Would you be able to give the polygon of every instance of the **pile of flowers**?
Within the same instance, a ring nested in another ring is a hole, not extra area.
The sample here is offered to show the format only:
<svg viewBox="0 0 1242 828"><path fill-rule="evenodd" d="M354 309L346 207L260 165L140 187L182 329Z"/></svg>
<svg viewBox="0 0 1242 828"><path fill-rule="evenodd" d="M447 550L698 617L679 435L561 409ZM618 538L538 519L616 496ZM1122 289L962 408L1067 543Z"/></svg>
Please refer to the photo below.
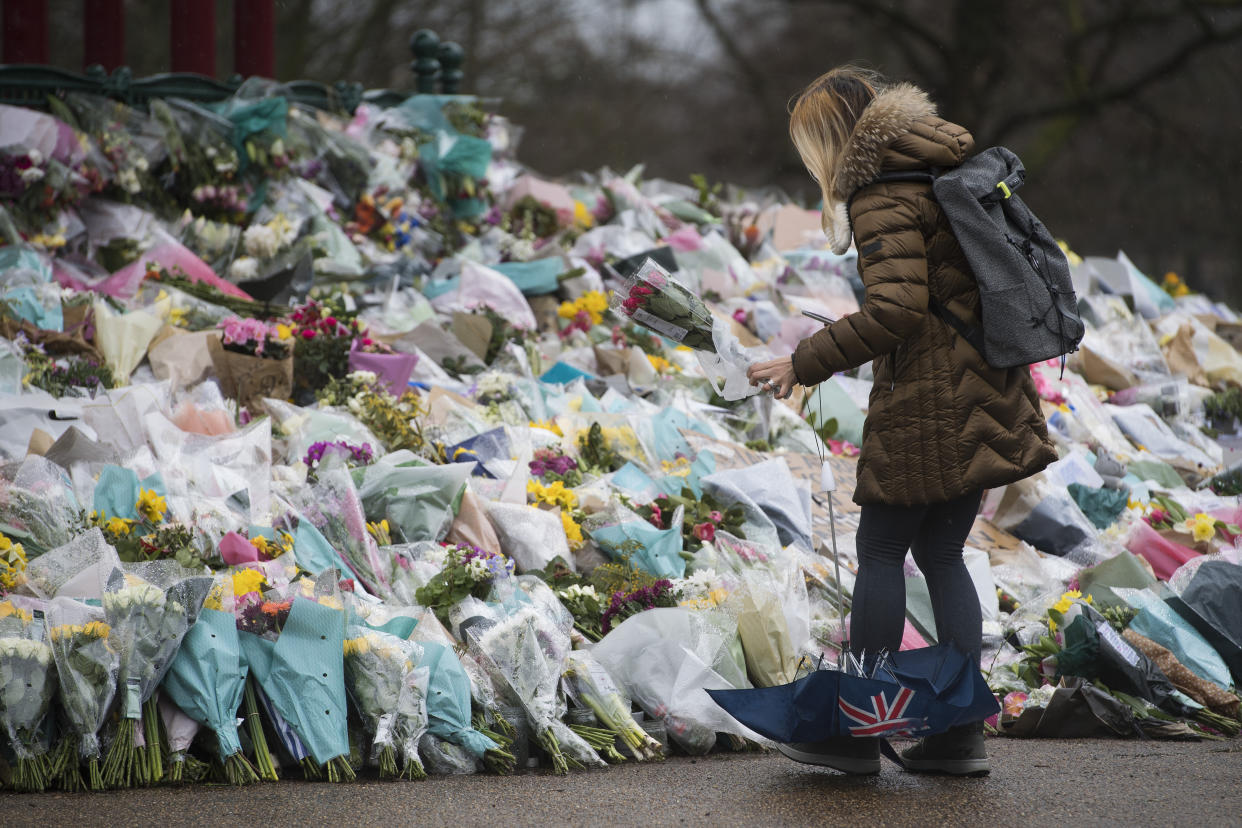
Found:
<svg viewBox="0 0 1242 828"><path fill-rule="evenodd" d="M12 415L0 432L0 712L15 789L105 789L176 782L271 783L286 775L331 781L516 770L533 745L556 772L760 743L740 724L691 712L679 703L696 689L661 682L687 664L712 687L760 685L839 656L852 585L825 556L838 547L843 575L858 565L848 534L857 516L849 500L873 374L863 365L787 402L743 397L732 383L748 342L780 356L818 327L802 310L836 318L861 310L855 255L831 255L813 210L697 180L690 185L603 172L546 182L516 163L509 122L471 102L448 102L441 125L364 104L346 130L277 96L260 99L271 123L236 122L183 101L154 101L149 112L70 95L75 125L29 110L0 106L0 123L57 140L0 154L0 406ZM1005 704L996 732L1037 732L1041 715L1089 685L1151 735L1231 736L1239 727L1236 687L1204 584L1242 605L1240 474L1227 452L1240 408L1242 318L1172 279L1126 301L1096 292L1080 297L1092 334L1070 363L1029 368L1063 458L1046 472L989 496L969 546L1006 545L1008 566L977 570L988 682ZM912 601L904 645L934 640L934 623ZM256 102L246 97L220 107L237 113ZM841 491L823 492L826 463Z"/></svg>

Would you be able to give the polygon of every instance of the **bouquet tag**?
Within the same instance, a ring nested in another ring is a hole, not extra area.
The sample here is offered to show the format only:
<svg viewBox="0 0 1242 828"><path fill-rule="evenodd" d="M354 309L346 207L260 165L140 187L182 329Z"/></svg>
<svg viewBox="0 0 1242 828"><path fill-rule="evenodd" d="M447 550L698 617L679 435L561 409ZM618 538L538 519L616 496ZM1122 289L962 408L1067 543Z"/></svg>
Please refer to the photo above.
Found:
<svg viewBox="0 0 1242 828"><path fill-rule="evenodd" d="M643 325L658 332L669 339L680 342L686 337L689 330L670 323L638 307L634 311L631 318Z"/></svg>
<svg viewBox="0 0 1242 828"><path fill-rule="evenodd" d="M142 715L141 684L138 679L132 678L127 680L121 705L123 718L132 719L140 719Z"/></svg>
<svg viewBox="0 0 1242 828"><path fill-rule="evenodd" d="M830 492L835 491L835 479L832 470L830 461L823 460L821 470L821 491L826 492Z"/></svg>
<svg viewBox="0 0 1242 828"><path fill-rule="evenodd" d="M375 734L373 739L373 743L382 745L387 744L392 740L392 730L394 715L393 713L386 713L378 716Z"/></svg>

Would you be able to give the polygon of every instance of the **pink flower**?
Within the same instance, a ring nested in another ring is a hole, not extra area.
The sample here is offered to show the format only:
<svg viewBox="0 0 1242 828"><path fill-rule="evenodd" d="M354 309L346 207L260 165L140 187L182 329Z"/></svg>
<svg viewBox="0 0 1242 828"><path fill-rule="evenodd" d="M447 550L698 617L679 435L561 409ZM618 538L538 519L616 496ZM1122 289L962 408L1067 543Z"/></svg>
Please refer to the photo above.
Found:
<svg viewBox="0 0 1242 828"><path fill-rule="evenodd" d="M639 308L641 304L641 300L636 297L629 297L622 302L624 310L631 314Z"/></svg>
<svg viewBox="0 0 1242 828"><path fill-rule="evenodd" d="M639 297L644 296L652 295L654 292L652 288L646 285L641 284L637 284L632 287L629 293L630 297L639 296Z"/></svg>
<svg viewBox="0 0 1242 828"><path fill-rule="evenodd" d="M732 317L737 323L744 325L747 323L748 315L745 309L739 308L733 312Z"/></svg>
<svg viewBox="0 0 1242 828"><path fill-rule="evenodd" d="M713 523L718 524L723 520L723 515L719 510L714 510L709 513L709 518Z"/></svg>
<svg viewBox="0 0 1242 828"><path fill-rule="evenodd" d="M653 525L657 528L664 529L662 511L659 505L654 502L650 504L652 510L652 514L650 520Z"/></svg>
<svg viewBox="0 0 1242 828"><path fill-rule="evenodd" d="M709 522L704 522L694 526L693 531L695 537L702 541L709 542L714 541L715 535L715 526Z"/></svg>
<svg viewBox="0 0 1242 828"><path fill-rule="evenodd" d="M316 332L312 329L307 328L302 330L301 334L304 339L309 340L315 338Z"/></svg>

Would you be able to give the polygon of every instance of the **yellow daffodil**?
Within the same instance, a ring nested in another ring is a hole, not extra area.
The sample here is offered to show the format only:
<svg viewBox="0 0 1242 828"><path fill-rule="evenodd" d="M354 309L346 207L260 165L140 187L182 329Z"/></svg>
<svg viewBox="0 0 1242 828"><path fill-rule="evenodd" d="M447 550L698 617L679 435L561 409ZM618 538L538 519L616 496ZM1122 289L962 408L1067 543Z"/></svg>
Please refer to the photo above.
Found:
<svg viewBox="0 0 1242 828"><path fill-rule="evenodd" d="M646 356L653 369L660 374L665 374L673 372L677 368L664 357L648 354Z"/></svg>
<svg viewBox="0 0 1242 828"><path fill-rule="evenodd" d="M164 497L149 489L140 489L140 496L134 507L150 522L155 523L159 522L167 511L167 507Z"/></svg>
<svg viewBox="0 0 1242 828"><path fill-rule="evenodd" d="M248 540L256 549L258 551L264 555L271 556L269 539L262 535L256 535Z"/></svg>
<svg viewBox="0 0 1242 828"><path fill-rule="evenodd" d="M1068 611L1072 605L1074 599L1082 598L1080 590L1071 590L1064 593L1058 601L1052 608L1054 610L1062 615Z"/></svg>
<svg viewBox="0 0 1242 828"><path fill-rule="evenodd" d="M536 480L528 481L527 490L528 494L533 495L537 503L545 503L566 508L575 508L578 504L578 497L572 490L565 488L563 482L558 480L546 486Z"/></svg>
<svg viewBox="0 0 1242 828"><path fill-rule="evenodd" d="M288 340L292 338L295 330L294 326L279 321L276 325L277 340Z"/></svg>
<svg viewBox="0 0 1242 828"><path fill-rule="evenodd" d="M1187 519L1185 523L1186 527L1190 529L1193 537L1196 542L1210 541L1214 536L1216 531L1216 519L1202 512L1196 514L1191 518Z"/></svg>
<svg viewBox="0 0 1242 828"><path fill-rule="evenodd" d="M250 593L259 593L267 583L265 576L260 570L247 568L239 570L233 574L233 590L235 595L244 595Z"/></svg>
<svg viewBox="0 0 1242 828"><path fill-rule="evenodd" d="M134 521L130 519L127 519L113 516L105 522L104 528L111 534L121 536L126 536L130 534Z"/></svg>
<svg viewBox="0 0 1242 828"><path fill-rule="evenodd" d="M24 609L17 607L10 601L0 602L0 618L15 617L24 622L29 622L33 620L32 614Z"/></svg>
<svg viewBox="0 0 1242 828"><path fill-rule="evenodd" d="M546 421L530 421L529 426L532 428L537 428L549 431L559 436L564 436L562 430L555 420L550 420Z"/></svg>
<svg viewBox="0 0 1242 828"><path fill-rule="evenodd" d="M574 223L585 229L591 228L594 224L595 220L593 215L583 202L575 199L574 206Z"/></svg>
<svg viewBox="0 0 1242 828"><path fill-rule="evenodd" d="M575 551L581 548L584 543L584 539L580 525L573 519L568 510L562 509L560 515L562 523L571 551Z"/></svg>

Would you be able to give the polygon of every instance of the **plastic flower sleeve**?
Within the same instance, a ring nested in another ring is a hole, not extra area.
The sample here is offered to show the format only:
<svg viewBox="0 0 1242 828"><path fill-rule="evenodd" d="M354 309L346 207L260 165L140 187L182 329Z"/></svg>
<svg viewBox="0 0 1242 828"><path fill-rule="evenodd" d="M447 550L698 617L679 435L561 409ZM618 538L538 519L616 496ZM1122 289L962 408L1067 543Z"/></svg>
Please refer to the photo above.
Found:
<svg viewBox="0 0 1242 828"><path fill-rule="evenodd" d="M26 792L46 790L49 770L41 737L44 723L57 685L52 651L47 640L47 630L41 612L38 618L31 612L14 606L11 598L6 604L13 612L5 618L7 623L0 626L0 717L9 746L15 758L10 783L15 790Z"/></svg>
<svg viewBox="0 0 1242 828"><path fill-rule="evenodd" d="M502 551L516 563L519 569L524 571L542 569L558 556L567 561L572 560L563 524L557 513L522 504L490 502L488 506L488 516L500 541Z"/></svg>
<svg viewBox="0 0 1242 828"><path fill-rule="evenodd" d="M532 609L524 609L484 631L471 630L469 648L479 653L491 672L508 687L524 708L541 746L552 756L554 768L559 773L567 772L569 759L582 766L602 766L604 762L584 741L559 720L564 711L564 703L558 694L562 660L569 650L567 637Z"/></svg>
<svg viewBox="0 0 1242 828"><path fill-rule="evenodd" d="M604 726L616 732L638 761L663 758L663 748L642 729L632 716L630 699L623 693L606 669L588 651L573 651L566 657L564 675L567 691L576 702L590 709Z"/></svg>
<svg viewBox="0 0 1242 828"><path fill-rule="evenodd" d="M459 663L469 682L471 698L476 705L493 716L497 715L498 703L497 691L491 678L471 653L465 652L459 659ZM409 638L412 643L432 643L454 651L459 645L431 610L424 610Z"/></svg>
<svg viewBox="0 0 1242 828"><path fill-rule="evenodd" d="M98 732L107 716L115 693L119 658L109 642L109 631L102 608L90 606L68 598L55 598L49 602L46 618L51 646L59 680L61 704L69 733L62 741L53 764L61 768L60 785L64 790L77 791L88 785L93 790L103 790L101 751ZM86 763L89 769L87 780L82 779L80 763Z"/></svg>
<svg viewBox="0 0 1242 828"><path fill-rule="evenodd" d="M346 686L355 707L363 718L372 746L370 757L378 766L381 778L390 779L398 775L398 751L397 714L405 677L414 668L408 652L400 639L382 632L353 625L348 630L344 645Z"/></svg>
<svg viewBox="0 0 1242 828"><path fill-rule="evenodd" d="M717 731L727 733L761 743L765 741L719 708L706 693L706 689L729 689L733 686L709 666L693 646L699 635L692 626L691 613L681 609L653 609L627 619L593 648L592 653L612 676L621 681L625 690L649 715L664 721L669 736L692 755L705 755L715 744Z"/></svg>
<svg viewBox="0 0 1242 828"><path fill-rule="evenodd" d="M443 539L451 526L471 472L470 466L463 464L427 465L406 449L384 456L365 469L359 493L368 518L376 521L387 519L392 527L395 540L410 542Z"/></svg>
<svg viewBox="0 0 1242 828"><path fill-rule="evenodd" d="M164 769L158 751L159 740L151 697L177 652L192 616L196 615L211 584L208 577L178 577L186 574L170 560L130 568L137 574L115 572L102 601L105 617L110 626L109 641L119 657L118 667L119 729L105 760L104 777L106 785L124 787L158 781ZM148 746L143 749L139 732L145 721Z"/></svg>
<svg viewBox="0 0 1242 828"><path fill-rule="evenodd" d="M375 539L368 533L363 506L348 470L342 467L324 469L313 484L289 492L293 504L300 510L303 521L309 521L342 556L369 592L384 597L390 595L387 573L389 568L380 557Z"/></svg>
<svg viewBox="0 0 1242 828"><path fill-rule="evenodd" d="M200 723L188 715L169 699L166 693L158 694L158 709L167 738L169 752L166 778L169 783L179 783L185 780L185 769L188 762L188 754L191 746L201 727Z"/></svg>
<svg viewBox="0 0 1242 828"><path fill-rule="evenodd" d="M420 758L419 745L429 726L427 702L430 680L430 670L425 667L417 667L406 672L402 679L395 720L396 736L400 741L401 753L403 758L402 777L417 779L425 777L425 769Z"/></svg>
<svg viewBox="0 0 1242 828"><path fill-rule="evenodd" d="M73 528L80 508L64 469L43 457L32 455L21 461L0 466L0 531L16 542L21 542L31 558L69 542L73 536Z"/></svg>
<svg viewBox="0 0 1242 828"><path fill-rule="evenodd" d="M100 599L113 572L120 569L120 562L115 551L106 541L102 532L94 527L67 543L31 561L26 568L27 587L38 596L44 598L63 597Z"/></svg>
<svg viewBox="0 0 1242 828"><path fill-rule="evenodd" d="M428 720L428 733L462 747L477 760L483 761L499 773L507 773L513 770L513 756L502 749L496 742L473 728L471 724L471 697L470 680L452 648L432 641L420 641L422 654L416 667L429 669L429 681L426 699ZM423 757L431 760L424 751Z"/></svg>

